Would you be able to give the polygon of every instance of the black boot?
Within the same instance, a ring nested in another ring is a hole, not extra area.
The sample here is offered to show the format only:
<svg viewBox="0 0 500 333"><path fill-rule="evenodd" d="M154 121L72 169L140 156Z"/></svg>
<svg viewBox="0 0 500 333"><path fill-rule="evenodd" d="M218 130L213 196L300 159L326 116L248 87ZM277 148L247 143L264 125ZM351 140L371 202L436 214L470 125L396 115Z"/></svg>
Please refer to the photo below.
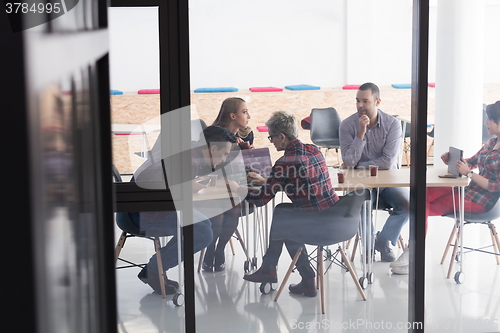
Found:
<svg viewBox="0 0 500 333"><path fill-rule="evenodd" d="M250 274L244 275L243 279L244 279L251 282L264 283L277 283L277 271L276 266L272 266L267 264L263 262L262 266L256 271L252 274Z"/></svg>
<svg viewBox="0 0 500 333"><path fill-rule="evenodd" d="M303 278L300 283L296 284L290 284L289 287L289 291L294 294L303 294L308 297L317 297L316 279L315 277L311 277L313 278L305 279Z"/></svg>
<svg viewBox="0 0 500 333"><path fill-rule="evenodd" d="M138 275L138 277L143 283L147 284L156 292L161 294L161 289L160 280L157 272L149 272L147 266L145 266ZM178 293L179 284L175 281L167 279L166 273L164 274L165 282L165 291L167 295L172 295Z"/></svg>

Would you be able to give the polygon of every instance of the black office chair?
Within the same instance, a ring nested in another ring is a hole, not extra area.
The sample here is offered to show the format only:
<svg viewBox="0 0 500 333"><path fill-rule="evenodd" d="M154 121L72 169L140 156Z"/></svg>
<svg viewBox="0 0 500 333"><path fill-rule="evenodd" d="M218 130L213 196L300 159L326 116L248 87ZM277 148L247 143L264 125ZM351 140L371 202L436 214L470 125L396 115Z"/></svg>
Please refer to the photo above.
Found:
<svg viewBox="0 0 500 333"><path fill-rule="evenodd" d="M120 269L133 267L144 268L147 264L138 264L128 260L119 257L127 239L136 237L148 239L153 241L158 263L158 273L160 282L162 298L166 298L166 293L164 284L165 278L162 264L160 248L161 248L160 241L160 237L164 235L159 235L152 237L146 235L145 231L142 231L132 220L128 212L118 212L115 217L117 225L122 231L115 248L115 265L119 260L127 264L115 268ZM112 164L112 175L115 182L122 182L121 176L117 168ZM177 306L177 294L174 301Z"/></svg>
<svg viewBox="0 0 500 333"><path fill-rule="evenodd" d="M349 240L357 233L361 218L361 210L363 205L366 200L370 200L370 192L367 188L348 193L344 196L331 208L323 213L309 213L312 219L302 222L309 227L301 232L297 232L293 226L297 225L297 221L284 220L283 223L274 223L274 219L271 233L274 239L287 239L306 244L317 246L315 259L310 256L311 260L317 260L317 269L318 289L320 289L321 301L321 310L324 315L325 311L324 271L323 256L323 251L325 246L339 244L338 248L331 256L332 262L349 272L363 300L367 299L354 271L340 243ZM277 301L282 291L285 286L292 271L296 264L303 248L299 248L283 280L274 301ZM293 227L287 228L285 225L291 223ZM283 221L277 217L276 221ZM341 260L336 258L340 254ZM276 209L275 214L280 213Z"/></svg>
<svg viewBox="0 0 500 333"><path fill-rule="evenodd" d="M484 253L495 255L497 265L500 264L500 241L495 226L492 221L500 217L500 200L497 200L494 206L488 211L484 213L478 214L464 213L464 226L470 224L479 224L488 226L491 235L492 245L478 248L463 247L461 254L464 248L469 251L478 251ZM443 216L455 219L455 224L450 235L449 239L441 260L442 265L450 247L453 246L453 249L448 272L447 278L450 278L453 267L454 261L460 262L462 260L461 255L456 255L459 248L461 234L459 217L452 213ZM456 283L462 283L464 278L462 270L456 273L454 278ZM493 252L482 250L485 248L489 247L493 246Z"/></svg>
<svg viewBox="0 0 500 333"><path fill-rule="evenodd" d="M411 124L402 120L401 121L401 129L405 128L405 131L402 136L403 138L403 153L405 157L407 167L408 166L410 166L410 160L409 155L411 150L411 146L409 140L407 139L411 137Z"/></svg>
<svg viewBox="0 0 500 333"><path fill-rule="evenodd" d="M427 132L427 136L431 137L433 139L431 144L428 150L427 155L428 157L430 153L430 150L434 144L434 135L435 127L433 126L431 131Z"/></svg>
<svg viewBox="0 0 500 333"><path fill-rule="evenodd" d="M310 133L312 142L320 148L326 148L325 159L329 149L335 149L337 153L338 164L341 164L339 153L340 143L339 132L339 128L341 120L337 112L332 106L328 108L314 108L311 112L311 120Z"/></svg>
<svg viewBox="0 0 500 333"><path fill-rule="evenodd" d="M194 141L198 141L200 137L201 132L206 128L207 128L207 126L204 120L200 119L195 119L191 120L191 140Z"/></svg>

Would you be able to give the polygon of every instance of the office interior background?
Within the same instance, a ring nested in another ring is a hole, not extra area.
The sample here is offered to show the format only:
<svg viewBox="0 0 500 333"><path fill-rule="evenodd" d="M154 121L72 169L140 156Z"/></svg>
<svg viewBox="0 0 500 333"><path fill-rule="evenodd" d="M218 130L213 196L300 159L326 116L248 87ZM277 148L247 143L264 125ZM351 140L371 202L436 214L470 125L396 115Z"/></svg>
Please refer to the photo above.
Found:
<svg viewBox="0 0 500 333"><path fill-rule="evenodd" d="M329 89L371 81L381 86L415 82L415 8L428 2L348 0L303 2L299 1L205 2L183 1L117 2L82 1L70 12L44 25L14 34L4 13L1 18L3 68L1 77L6 120L5 142L16 142L5 147L4 154L11 158L3 166L8 197L5 203L6 221L14 228L3 244L8 272L4 286L11 308L4 314L10 318L23 310L26 320L4 320L12 331L35 332L192 331L183 319L193 316L197 319L196 331L224 330L223 314L216 313L214 322L204 320L203 303L210 309L210 299L196 295L196 314L191 306L176 308L169 302L149 324L141 314L134 331L124 319L137 314L120 307L128 289L133 290L137 282L134 273L116 273L114 259L116 235L113 213L116 207L110 173L114 153L112 149L110 88L133 94L140 89L162 89L158 114L190 105L192 90L202 87L231 86L243 90L253 86L278 86L306 83ZM451 145L462 147L468 157L481 145L482 106L486 90L494 90L499 82L500 66L497 62L500 0L464 1L438 0L429 3L429 40L427 81L437 84L427 100L435 115L435 152L443 152ZM497 331L498 302L487 297L495 294L497 268L493 259L473 254L468 270L469 282L459 286L432 269L428 281L443 280L427 289L426 316L439 323L439 299L448 297L452 314L445 314L445 319L456 318L459 325L451 328L462 332ZM368 306L360 312L359 300L351 295L332 308L329 319L339 321L334 312L352 308L342 319L369 318L374 322L385 315ZM294 315L280 314L277 327L264 322L259 326L247 326L254 331L295 330L292 323L305 318L310 322L321 321L321 315L295 316L300 310L286 307ZM407 280L398 283L397 321L408 321L407 313L412 310L405 301L411 298ZM241 284L232 286L260 301L259 295ZM121 275L132 276L130 285L117 289ZM303 309L317 310L313 302L296 299ZM331 302L346 289L332 286ZM449 221L439 239L443 244L451 226ZM384 289L373 288L373 305ZM208 285L220 284L219 278L210 276ZM195 281L195 290L201 289L202 277ZM144 288L129 295L149 294ZM266 316L261 307L253 316ZM426 331L446 331L437 329L428 324ZM141 257L149 252L140 245ZM262 306L273 306L272 302L264 300ZM169 319L158 326L154 320ZM384 271L382 267L378 273L383 281ZM432 235L427 241L429 245L436 239ZM184 125L191 116L180 119ZM233 325L246 325L236 319ZM443 247L440 242L433 255ZM319 331L315 327L301 331ZM241 315L241 302L236 307ZM338 270L327 275L339 275Z"/></svg>

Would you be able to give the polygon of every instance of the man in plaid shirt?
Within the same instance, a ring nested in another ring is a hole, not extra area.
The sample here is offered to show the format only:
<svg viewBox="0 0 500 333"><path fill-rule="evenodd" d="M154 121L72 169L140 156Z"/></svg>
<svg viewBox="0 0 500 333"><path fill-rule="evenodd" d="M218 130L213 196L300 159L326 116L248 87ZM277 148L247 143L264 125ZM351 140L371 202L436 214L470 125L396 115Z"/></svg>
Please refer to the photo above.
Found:
<svg viewBox="0 0 500 333"><path fill-rule="evenodd" d="M309 263L304 245L287 239L273 240L273 230L278 223L280 228L285 227L293 232L300 233L307 229L308 222L321 216L327 216L328 209L334 206L339 199L332 186L324 158L317 146L306 144L297 139L298 133L297 121L294 115L287 111L276 111L266 123L269 130L269 139L274 145L278 151L284 151L284 156L277 160L271 172L270 177L266 179L255 173L249 172L248 177L252 182L263 186L258 190L249 190L244 199L258 206L266 205L279 191L285 192L292 202L278 205L275 209L268 250L264 256L261 268L254 273L244 277L246 281L277 283L276 268L284 243L292 259L300 246L303 249L296 266L302 278L301 283L289 285L290 292L297 294L303 294L310 297L316 296L315 273ZM241 194L245 192L240 188L237 193Z"/></svg>

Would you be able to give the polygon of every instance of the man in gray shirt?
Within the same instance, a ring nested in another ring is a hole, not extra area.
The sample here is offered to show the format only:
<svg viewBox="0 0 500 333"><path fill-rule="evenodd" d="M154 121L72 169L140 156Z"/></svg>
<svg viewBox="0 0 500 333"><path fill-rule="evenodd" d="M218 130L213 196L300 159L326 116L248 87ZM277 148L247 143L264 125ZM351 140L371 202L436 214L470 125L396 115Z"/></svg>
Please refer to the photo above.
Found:
<svg viewBox="0 0 500 333"><path fill-rule="evenodd" d="M340 142L343 161L343 166L349 168L367 168L371 165L377 165L381 169L397 169L397 159L401 146L401 136L402 132L399 120L377 108L381 101L379 88L374 83L364 83L358 90L356 97L357 112L342 121L340 125ZM389 187L379 189L378 209L393 209L382 230L378 232L375 241L375 250L381 253L381 261L393 262L396 258L389 244L395 245L402 228L409 219L409 192L407 188ZM371 192L374 205L377 195L377 188ZM372 241L374 237L372 233Z"/></svg>

